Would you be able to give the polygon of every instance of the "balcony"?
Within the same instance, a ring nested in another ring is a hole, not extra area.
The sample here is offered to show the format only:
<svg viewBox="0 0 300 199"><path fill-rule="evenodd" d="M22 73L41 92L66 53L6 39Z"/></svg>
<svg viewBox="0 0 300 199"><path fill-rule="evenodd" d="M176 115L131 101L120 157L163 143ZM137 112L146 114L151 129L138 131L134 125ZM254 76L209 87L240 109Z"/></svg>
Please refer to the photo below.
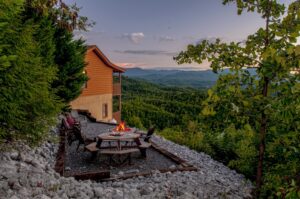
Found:
<svg viewBox="0 0 300 199"><path fill-rule="evenodd" d="M113 86L113 93L114 97L116 95L121 95L121 83L114 83Z"/></svg>

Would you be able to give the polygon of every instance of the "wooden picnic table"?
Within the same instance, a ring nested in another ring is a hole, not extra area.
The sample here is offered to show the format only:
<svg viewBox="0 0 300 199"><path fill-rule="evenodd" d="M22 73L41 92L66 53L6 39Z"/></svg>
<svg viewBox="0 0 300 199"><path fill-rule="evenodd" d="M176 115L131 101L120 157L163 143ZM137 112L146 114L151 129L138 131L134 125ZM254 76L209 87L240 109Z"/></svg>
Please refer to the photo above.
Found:
<svg viewBox="0 0 300 199"><path fill-rule="evenodd" d="M131 164L131 153L137 152L140 151L139 147L141 143L139 139L140 138L140 134L138 134L134 133L135 129L130 132L125 132L118 135L116 132L109 132L101 134L97 136L98 138L97 147L100 148L100 154L103 154L110 155L110 162L113 161L112 156L114 155L118 155L120 160L120 156L123 155L127 155L127 157L124 161L119 161L120 164L125 162L125 160L129 160L129 164ZM116 142L116 146L114 147L109 148L105 149L102 149L101 148L101 144L104 142ZM125 143L131 142L135 142L136 144L135 146L131 146L129 149L127 145L125 148L122 148L121 142L127 142Z"/></svg>
<svg viewBox="0 0 300 199"><path fill-rule="evenodd" d="M114 141L117 143L117 150L122 150L122 147L121 142L134 142L138 145L137 146L141 144L139 140L140 136L140 134L132 133L133 132L128 133L126 132L119 135L117 135L112 132L107 132L109 133L105 133L98 135L98 142L102 142L101 143L105 141L111 142ZM102 144L98 143L98 146ZM100 148L99 146L98 148Z"/></svg>

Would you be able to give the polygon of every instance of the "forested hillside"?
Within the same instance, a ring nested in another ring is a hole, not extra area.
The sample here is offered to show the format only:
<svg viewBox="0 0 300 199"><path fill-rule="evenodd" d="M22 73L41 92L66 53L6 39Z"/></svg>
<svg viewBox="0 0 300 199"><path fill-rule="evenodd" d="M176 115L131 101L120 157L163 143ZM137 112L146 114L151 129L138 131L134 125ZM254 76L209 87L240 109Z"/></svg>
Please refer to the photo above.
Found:
<svg viewBox="0 0 300 199"><path fill-rule="evenodd" d="M201 111L201 103L205 96L205 91L189 88L181 88L161 86L143 81L124 77L122 83L122 89L123 96L122 111L123 119L130 125L142 128L147 128L152 125L154 125L161 130L165 128L175 127L178 129L184 129L190 121L198 122L199 118L198 116Z"/></svg>
<svg viewBox="0 0 300 199"><path fill-rule="evenodd" d="M122 88L123 97L122 104L122 116L128 125L146 129L152 125L157 127L156 133L170 140L193 149L207 153L217 160L245 175L250 179L254 180L255 176L257 152L255 145L257 144L256 133L252 130L250 125L243 125L240 130L233 124L221 132L217 129L226 124L232 115L228 114L226 120L218 121L219 116L225 118L221 113L214 115L214 118L209 118L205 115L207 99L211 99L211 90L203 90L187 88L181 88L161 86L144 81L124 77ZM274 141L269 143L270 147L267 152L266 164L271 168L265 173L266 179L271 180L263 189L264 196L282 194L276 190L281 188L282 192L288 193L292 195L297 194L297 188L295 184L288 184L288 182L295 183L289 179L281 179L282 175L295 175L299 168L299 152L296 146L300 145L293 132L285 134L274 134ZM220 106L230 108L233 114L238 109L234 105L230 106ZM235 125L243 123L243 120L238 120Z"/></svg>

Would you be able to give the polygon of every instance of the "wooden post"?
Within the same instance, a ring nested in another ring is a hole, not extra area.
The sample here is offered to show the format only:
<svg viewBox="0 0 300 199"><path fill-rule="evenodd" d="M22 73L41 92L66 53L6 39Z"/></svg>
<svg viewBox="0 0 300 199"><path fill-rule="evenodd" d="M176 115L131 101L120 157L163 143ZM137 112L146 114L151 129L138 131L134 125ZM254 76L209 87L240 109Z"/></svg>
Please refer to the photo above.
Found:
<svg viewBox="0 0 300 199"><path fill-rule="evenodd" d="M121 110L122 108L121 105L122 107L121 102L122 90L122 86L121 82L122 84L121 79L121 74L119 71L119 78L120 90L119 101L119 105L120 119L121 121Z"/></svg>

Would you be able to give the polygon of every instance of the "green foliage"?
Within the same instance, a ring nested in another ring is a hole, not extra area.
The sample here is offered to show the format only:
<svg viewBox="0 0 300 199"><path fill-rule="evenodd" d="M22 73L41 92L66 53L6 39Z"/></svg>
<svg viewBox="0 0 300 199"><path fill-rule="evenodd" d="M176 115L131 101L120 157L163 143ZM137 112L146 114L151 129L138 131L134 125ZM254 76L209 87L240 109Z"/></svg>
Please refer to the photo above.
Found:
<svg viewBox="0 0 300 199"><path fill-rule="evenodd" d="M81 16L79 13L80 8L77 7L76 4L68 6L63 0L25 0L25 6L27 11L36 16L41 16L46 17L51 19L56 28L67 30L71 32L76 29L86 31L88 27L92 27L95 23L88 20L88 18L84 16Z"/></svg>
<svg viewBox="0 0 300 199"><path fill-rule="evenodd" d="M55 58L54 57L55 62L58 66L59 71L58 72L58 76L57 80L53 82L52 87L57 90L57 95L67 103L79 96L82 90L82 87L87 80L87 76L83 72L85 65L85 61L84 61L86 50L87 50L83 40L73 40L73 34L63 29L57 29L54 36L56 45Z"/></svg>
<svg viewBox="0 0 300 199"><path fill-rule="evenodd" d="M127 123L131 124L130 125L135 127L139 129L144 129L143 125L139 117L135 116L130 117L127 121Z"/></svg>
<svg viewBox="0 0 300 199"><path fill-rule="evenodd" d="M41 55L41 44L35 41L35 36L38 32L38 28L40 24L36 25L32 20L23 20L20 16L22 5L17 0L10 4L6 1L1 1L1 14L0 22L1 26L0 45L1 58L0 69L0 114L0 122L1 126L0 133L1 138L22 138L32 142L36 142L43 138L49 127L54 122L53 118L61 108L61 104L50 89L50 83L56 78L56 69L55 65L47 65L44 61L46 58Z"/></svg>
<svg viewBox="0 0 300 199"><path fill-rule="evenodd" d="M296 42L300 34L300 1L293 1L285 13L285 7L276 1L266 0L251 0L247 1L237 0L223 0L224 5L235 1L239 15L245 10L249 12L258 12L266 22L265 28L261 28L255 33L248 36L246 42L237 42L225 43L218 39L214 42L204 40L200 44L188 46L186 51L180 53L175 59L179 64L196 62L200 64L205 60L209 61L214 72L218 72L228 67L232 73L220 76L216 85L208 92L208 97L203 103L204 108L201 113L201 127L204 132L212 134L217 138L212 144L214 149L214 155L219 156L223 154L234 154L226 157L228 165L242 172L250 177L256 175L253 168L257 165L257 183L258 192L261 187L261 172L264 171L263 176L264 184L261 197L265 198L275 196L279 189L287 196L285 189L289 190L290 183L293 178L295 187L299 190L300 183L296 180L300 170L299 157L299 122L300 118L299 109L300 104L299 85L299 74L293 75L289 72L300 68L300 61L299 46ZM256 67L256 75L251 75L243 68ZM264 158L264 164L261 163Z"/></svg>
<svg viewBox="0 0 300 199"><path fill-rule="evenodd" d="M76 7L69 7L61 1L52 1L36 0L32 1L10 0L0 1L0 114L0 139L23 139L30 142L31 144L35 144L45 138L50 126L55 124L57 115L68 102L76 97L80 94L82 85L87 79L82 72L85 65L84 60L86 49L83 41L73 39L72 30L76 27L82 30L86 21L81 18L77 13L78 11ZM71 22L69 17L73 17Z"/></svg>
<svg viewBox="0 0 300 199"><path fill-rule="evenodd" d="M36 36L36 40L40 42L42 51L42 55L48 60L44 60L50 65L54 63L58 66L58 73L56 80L52 83L52 87L55 91L59 98L63 99L64 103L68 103L80 95L83 85L87 80L87 76L83 72L85 65L85 61L84 61L86 50L87 50L83 40L77 40L73 38L72 30L76 27L83 30L83 25L90 26L86 20L82 21L82 17L77 14L79 10L75 7L65 5L62 1L60 2L55 0L51 1L36 0L34 1L28 1L25 8L25 17L32 19L37 23L41 24L39 28L38 33ZM75 17L74 19L70 20L71 17Z"/></svg>
<svg viewBox="0 0 300 199"><path fill-rule="evenodd" d="M154 125L159 129L176 126L178 128L186 128L188 121L193 121L198 119L198 114L201 109L201 102L205 95L201 90L199 90L188 88L177 88L160 86L143 81L123 77L122 84L122 91L123 95L122 100L122 112L123 120L127 121L128 124L133 126L137 123L133 123L133 118L139 118L143 127L147 128Z"/></svg>

